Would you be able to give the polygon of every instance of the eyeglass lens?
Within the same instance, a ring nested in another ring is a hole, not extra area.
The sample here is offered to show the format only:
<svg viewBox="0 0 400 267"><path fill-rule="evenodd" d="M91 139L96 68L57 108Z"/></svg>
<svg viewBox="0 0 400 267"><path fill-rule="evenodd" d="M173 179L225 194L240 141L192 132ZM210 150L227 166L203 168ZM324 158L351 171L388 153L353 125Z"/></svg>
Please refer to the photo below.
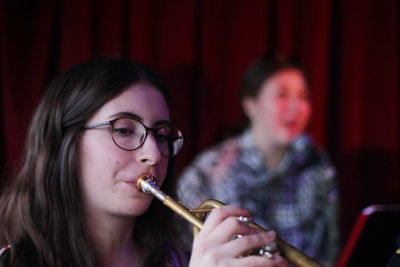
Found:
<svg viewBox="0 0 400 267"><path fill-rule="evenodd" d="M122 118L115 121L113 125L113 130L112 134L114 142L121 148L127 150L134 150L140 147L145 141L147 134L147 130L145 126L140 122L136 120L128 118ZM152 133L157 143L158 148L161 154L165 156L175 156L180 150L183 144L183 140L182 133L176 128L172 126L168 125L162 125L162 126L155 128Z"/></svg>

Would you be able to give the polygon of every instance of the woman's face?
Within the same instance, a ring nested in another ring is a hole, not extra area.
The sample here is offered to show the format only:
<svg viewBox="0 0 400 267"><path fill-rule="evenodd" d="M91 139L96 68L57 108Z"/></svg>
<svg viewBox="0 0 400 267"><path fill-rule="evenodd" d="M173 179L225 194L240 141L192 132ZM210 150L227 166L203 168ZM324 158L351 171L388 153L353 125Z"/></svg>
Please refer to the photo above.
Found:
<svg viewBox="0 0 400 267"><path fill-rule="evenodd" d="M85 130L78 140L79 174L82 191L82 197L85 208L90 214L107 214L113 216L137 216L143 213L148 207L153 197L149 194L139 192L134 185L140 174L149 173L155 177L160 187L163 182L168 168L168 158L161 155L153 135L149 133L144 143L139 149L132 151L126 151L116 146L112 139L111 126L108 125ZM169 110L163 96L156 87L147 83L141 82L131 86L121 94L106 103L90 118L86 125L90 125L108 121L121 117L132 116L138 118L148 127L154 127L169 120Z"/></svg>
<svg viewBox="0 0 400 267"><path fill-rule="evenodd" d="M251 126L257 140L264 140L275 145L286 146L291 142L300 134L304 131L309 121L311 110L309 99L309 94L307 84L302 73L295 69L285 69L273 75L262 84L259 94L257 98L248 98L243 101L244 109L248 116L251 122Z"/></svg>

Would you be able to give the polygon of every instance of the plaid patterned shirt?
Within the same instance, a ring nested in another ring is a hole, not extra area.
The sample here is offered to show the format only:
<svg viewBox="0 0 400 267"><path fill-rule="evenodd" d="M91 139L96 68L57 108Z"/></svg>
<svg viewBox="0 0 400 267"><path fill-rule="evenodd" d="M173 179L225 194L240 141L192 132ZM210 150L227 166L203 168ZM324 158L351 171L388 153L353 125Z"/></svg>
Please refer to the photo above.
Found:
<svg viewBox="0 0 400 267"><path fill-rule="evenodd" d="M334 263L339 249L339 237L337 225L337 210L338 198L334 167L330 163L326 155L314 147L309 136L305 135L300 136L291 146L284 156L276 170L272 172L267 169L261 154L256 148L250 131L245 131L242 135L228 139L198 155L191 164L184 169L179 181L177 191L179 200L188 207L195 208L204 200L212 198L220 200L227 204L237 205L249 209L256 223L268 229L275 230L281 238L305 253L323 263Z"/></svg>

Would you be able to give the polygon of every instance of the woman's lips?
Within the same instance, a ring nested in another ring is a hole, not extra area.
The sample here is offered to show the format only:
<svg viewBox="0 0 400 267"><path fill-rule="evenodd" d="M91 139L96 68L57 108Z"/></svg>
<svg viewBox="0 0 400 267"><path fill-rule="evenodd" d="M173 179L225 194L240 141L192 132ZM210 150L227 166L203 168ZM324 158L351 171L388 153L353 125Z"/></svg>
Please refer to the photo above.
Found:
<svg viewBox="0 0 400 267"><path fill-rule="evenodd" d="M297 123L293 121L288 121L290 122L286 122L282 125L286 128L291 129L296 129L297 127Z"/></svg>
<svg viewBox="0 0 400 267"><path fill-rule="evenodd" d="M142 191L140 189L138 183L141 179L152 179L156 181L155 177L152 174L148 173L143 173L133 178L127 179L122 182L124 182L130 186L134 187L136 189L140 192Z"/></svg>

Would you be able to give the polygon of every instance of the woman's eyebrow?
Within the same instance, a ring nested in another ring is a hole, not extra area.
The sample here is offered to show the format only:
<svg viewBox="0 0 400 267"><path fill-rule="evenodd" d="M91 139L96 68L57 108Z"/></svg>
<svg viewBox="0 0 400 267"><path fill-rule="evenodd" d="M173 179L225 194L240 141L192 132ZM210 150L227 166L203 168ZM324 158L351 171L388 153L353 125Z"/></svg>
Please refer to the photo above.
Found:
<svg viewBox="0 0 400 267"><path fill-rule="evenodd" d="M140 116L134 113L128 112L119 112L117 113L116 113L110 116L110 118L122 118L120 117L135 119L140 121L143 122L143 118Z"/></svg>
<svg viewBox="0 0 400 267"><path fill-rule="evenodd" d="M171 122L168 120L161 120L157 121L154 125L156 126L163 125L171 125Z"/></svg>
<svg viewBox="0 0 400 267"><path fill-rule="evenodd" d="M113 119L123 117L128 118L135 119L144 123L144 121L142 117L134 113L128 112L117 112L109 117ZM156 126L168 124L169 125L172 123L168 120L163 120L165 119L157 121L153 124Z"/></svg>

